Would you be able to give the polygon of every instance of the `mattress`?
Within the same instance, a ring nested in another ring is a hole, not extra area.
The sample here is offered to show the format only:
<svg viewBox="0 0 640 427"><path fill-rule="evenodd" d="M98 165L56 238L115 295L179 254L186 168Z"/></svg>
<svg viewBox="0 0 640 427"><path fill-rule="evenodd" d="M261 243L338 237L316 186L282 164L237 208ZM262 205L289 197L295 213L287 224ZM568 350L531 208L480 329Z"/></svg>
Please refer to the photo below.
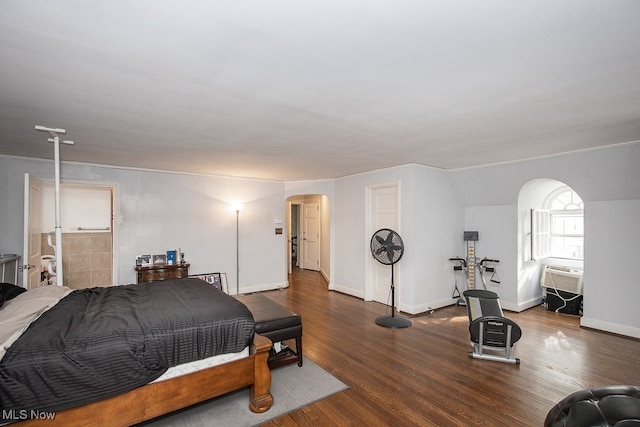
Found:
<svg viewBox="0 0 640 427"><path fill-rule="evenodd" d="M166 372L158 378L151 382L158 382L163 381L209 368L244 358L249 355L249 347L245 347L242 351L235 353L227 353L214 356L208 358L187 363L168 368Z"/></svg>

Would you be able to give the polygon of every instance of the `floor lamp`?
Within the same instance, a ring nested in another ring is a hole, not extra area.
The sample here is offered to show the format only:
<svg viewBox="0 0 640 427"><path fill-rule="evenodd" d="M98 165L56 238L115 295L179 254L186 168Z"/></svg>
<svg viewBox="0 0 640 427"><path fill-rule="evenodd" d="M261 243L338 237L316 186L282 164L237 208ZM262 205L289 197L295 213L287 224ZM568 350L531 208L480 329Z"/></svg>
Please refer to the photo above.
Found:
<svg viewBox="0 0 640 427"><path fill-rule="evenodd" d="M243 206L242 204L235 204L234 209L236 213L236 271L236 289L237 287L236 295L239 295L239 270L240 272L239 263L239 213Z"/></svg>

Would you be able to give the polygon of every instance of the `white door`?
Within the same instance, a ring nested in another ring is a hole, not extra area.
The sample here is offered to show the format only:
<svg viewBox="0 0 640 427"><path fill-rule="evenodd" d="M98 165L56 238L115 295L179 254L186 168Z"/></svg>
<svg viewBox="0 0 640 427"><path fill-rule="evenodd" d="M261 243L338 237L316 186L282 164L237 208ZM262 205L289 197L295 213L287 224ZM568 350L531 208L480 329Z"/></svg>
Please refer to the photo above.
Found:
<svg viewBox="0 0 640 427"><path fill-rule="evenodd" d="M303 256L302 268L315 271L319 271L320 252L320 219L319 204L316 202L312 202L303 204L303 215L302 258Z"/></svg>
<svg viewBox="0 0 640 427"><path fill-rule="evenodd" d="M32 289L40 285L41 260L41 233L40 226L42 190L42 182L25 173L24 204L24 220L23 267L23 287L27 289Z"/></svg>
<svg viewBox="0 0 640 427"><path fill-rule="evenodd" d="M398 226L398 185L394 183L386 186L371 188L371 202L370 211L371 215L370 224L370 229L368 234L369 244L371 238L376 231L383 228L389 228L399 233ZM391 266L382 264L375 260L372 256L370 250L367 255L371 260L370 264L369 285L370 296L372 300L385 304L391 304L391 297L390 293L391 285ZM399 282L398 267L396 264L394 281L396 294L395 299L397 306Z"/></svg>

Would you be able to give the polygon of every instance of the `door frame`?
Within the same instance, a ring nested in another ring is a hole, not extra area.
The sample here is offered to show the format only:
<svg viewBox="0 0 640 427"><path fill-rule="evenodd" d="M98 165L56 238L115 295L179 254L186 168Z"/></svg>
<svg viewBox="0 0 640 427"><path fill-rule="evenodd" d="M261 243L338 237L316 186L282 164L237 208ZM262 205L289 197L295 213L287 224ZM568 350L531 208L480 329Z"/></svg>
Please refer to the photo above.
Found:
<svg viewBox="0 0 640 427"><path fill-rule="evenodd" d="M297 248L298 252L298 264L300 259L301 247L299 239L300 235L300 215L301 207L303 202L298 200L295 198L289 198L286 202L286 248L287 270L288 274L291 274L293 269L292 258L292 228L293 228L291 212L294 207L298 210L296 228L297 226L296 235L298 238L298 244Z"/></svg>
<svg viewBox="0 0 640 427"><path fill-rule="evenodd" d="M374 213L373 204L373 194L375 190L383 188L395 187L397 194L397 204L396 211L398 228L397 232L401 234L401 188L400 181L393 181L389 182L374 184L369 184L365 186L365 225L364 229L365 237L364 247L365 259L365 278L364 301L373 301L374 287L373 280L375 261L371 255L370 242L371 237L376 230L373 230L373 217ZM397 267L394 273L395 283L401 283L401 270ZM399 287L395 286L398 298L395 298L396 306L399 306Z"/></svg>
<svg viewBox="0 0 640 427"><path fill-rule="evenodd" d="M120 191L118 183L97 181L73 180L66 179L60 182L61 188L66 185L75 185L99 187L111 189L111 195L112 205L111 212L112 216L111 220L112 240L112 285L116 285L120 284L119 277L119 269L120 271L119 261L120 257L119 252L120 243L119 242L119 226L120 210L119 195ZM39 181L45 183L52 183L54 179L48 178L41 178L30 175ZM27 215L25 201L25 211L24 215ZM23 252L28 248L24 247Z"/></svg>
<svg viewBox="0 0 640 427"><path fill-rule="evenodd" d="M329 196L324 193L298 193L289 196L285 199L286 213L286 227L287 225L285 244L286 245L285 252L287 255L285 260L287 273L291 274L291 244L290 239L292 226L290 215L292 205L298 205L299 209L298 234L298 257L299 261L304 254L303 246L301 243L302 213L304 208L304 204L310 202L317 202L319 206L319 216L320 220L319 229L320 238L319 247L319 272L328 284L328 289L334 289L331 283L332 256L331 235L333 228L333 220L329 209L331 205L331 200Z"/></svg>

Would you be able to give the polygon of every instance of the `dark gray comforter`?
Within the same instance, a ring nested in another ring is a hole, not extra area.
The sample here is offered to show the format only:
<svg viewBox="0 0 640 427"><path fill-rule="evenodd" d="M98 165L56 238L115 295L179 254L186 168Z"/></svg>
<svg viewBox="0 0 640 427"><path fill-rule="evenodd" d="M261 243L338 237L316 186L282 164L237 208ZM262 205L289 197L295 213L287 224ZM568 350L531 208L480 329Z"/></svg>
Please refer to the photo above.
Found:
<svg viewBox="0 0 640 427"><path fill-rule="evenodd" d="M241 303L199 279L180 279L144 284L75 290L34 322L10 348L0 363L0 408L5 414L14 410L56 411L96 401L122 393L150 382L159 377L170 367L219 354L238 352L251 343L254 331L254 320L248 309Z"/></svg>

